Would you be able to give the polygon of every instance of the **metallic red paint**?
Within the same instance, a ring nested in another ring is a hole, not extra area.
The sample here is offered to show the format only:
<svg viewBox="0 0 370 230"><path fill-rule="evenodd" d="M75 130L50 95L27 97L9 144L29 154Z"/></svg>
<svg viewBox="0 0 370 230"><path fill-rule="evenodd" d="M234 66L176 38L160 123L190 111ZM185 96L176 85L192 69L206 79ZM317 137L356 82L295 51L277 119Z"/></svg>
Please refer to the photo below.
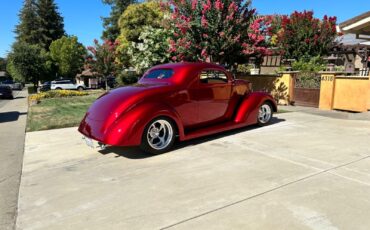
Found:
<svg viewBox="0 0 370 230"><path fill-rule="evenodd" d="M249 125L257 123L258 109L264 102L269 101L276 112L277 108L274 100L270 95L260 92L251 92L247 81L234 79L224 68L218 65L207 63L175 63L156 66L146 72L137 84L112 90L95 101L86 114L79 127L79 131L84 135L107 145L122 146L129 146L140 145L145 127L151 120L157 117L164 116L173 120L177 126L179 140L185 140L216 133ZM228 79L226 83L201 83L199 77L202 70L216 70L225 73ZM151 79L146 77L149 72L160 69L173 69L173 76L165 79Z"/></svg>

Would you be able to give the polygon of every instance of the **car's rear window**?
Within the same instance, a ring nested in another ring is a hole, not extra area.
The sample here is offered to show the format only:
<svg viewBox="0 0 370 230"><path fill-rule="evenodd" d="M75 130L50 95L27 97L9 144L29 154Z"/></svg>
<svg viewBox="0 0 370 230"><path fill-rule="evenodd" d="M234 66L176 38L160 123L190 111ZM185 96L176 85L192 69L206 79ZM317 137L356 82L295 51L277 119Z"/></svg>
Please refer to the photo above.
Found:
<svg viewBox="0 0 370 230"><path fill-rule="evenodd" d="M153 70L148 73L144 78L151 79L167 79L173 76L173 70L169 69L156 69L158 70Z"/></svg>

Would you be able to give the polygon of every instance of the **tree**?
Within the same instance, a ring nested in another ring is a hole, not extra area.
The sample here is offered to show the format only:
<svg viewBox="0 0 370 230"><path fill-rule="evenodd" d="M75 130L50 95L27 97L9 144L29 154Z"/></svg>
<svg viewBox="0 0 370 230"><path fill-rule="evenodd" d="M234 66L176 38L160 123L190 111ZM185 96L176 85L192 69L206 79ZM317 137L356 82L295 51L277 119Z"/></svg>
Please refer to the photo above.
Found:
<svg viewBox="0 0 370 230"><path fill-rule="evenodd" d="M6 70L13 80L20 82L25 82L25 80L17 70L15 67L13 62L12 61L8 61L7 64Z"/></svg>
<svg viewBox="0 0 370 230"><path fill-rule="evenodd" d="M260 26L258 20L255 24L256 15L255 10L251 8L251 1L237 0L239 1L219 0L177 0L170 3L170 7L173 11L171 18L174 31L172 40L170 40L170 52L172 53L174 61L209 61L216 62L230 66L236 63L243 63L251 56L262 56L269 52L266 46L266 38L264 28Z"/></svg>
<svg viewBox="0 0 370 230"><path fill-rule="evenodd" d="M116 52L115 52L117 45L117 43L109 40L105 40L104 44L99 44L98 40L94 39L94 46L91 46L87 47L87 48L90 53L87 57L86 61L90 68L94 71L102 75L105 79L106 85L106 89L108 89L107 84L107 77L115 73L116 67L116 62L115 64L116 56Z"/></svg>
<svg viewBox="0 0 370 230"><path fill-rule="evenodd" d="M334 44L335 38L337 37L336 26L336 17L329 17L325 16L322 20L313 17L314 13L311 11L306 11L302 12L295 12L288 16L283 16L281 22L281 29L278 33L277 44L283 51L284 58L287 58L299 60L303 58L307 61L313 57L326 55L330 49Z"/></svg>
<svg viewBox="0 0 370 230"><path fill-rule="evenodd" d="M77 37L74 36L70 37L63 36L63 37L59 39L52 42L50 46L50 54L51 58L56 64L58 68L58 72L61 76L66 77L72 77L76 76L76 74L80 72L83 66L85 58L87 52L84 46L80 43L78 41Z"/></svg>
<svg viewBox="0 0 370 230"><path fill-rule="evenodd" d="M128 49L127 53L131 58L130 63L137 71L141 73L153 66L159 64L165 63L170 61L170 54L168 53L169 45L168 41L172 31L161 28L154 28L146 26L143 31L140 35L138 43L132 42Z"/></svg>
<svg viewBox="0 0 370 230"><path fill-rule="evenodd" d="M49 47L52 42L53 41L58 39L65 35L63 17L59 14L57 5L54 2L54 0L38 0L37 9L37 14L39 18L39 25L38 29L39 39L38 45L39 43L44 49L49 50Z"/></svg>
<svg viewBox="0 0 370 230"><path fill-rule="evenodd" d="M145 30L145 26L148 26L154 29L157 28L162 28L162 22L164 19L164 15L169 12L167 8L161 8L158 2L145 2L145 3L130 5L121 16L119 20L119 25L121 33L117 39L119 44L116 50L117 54L117 63L121 66L130 66L132 58L127 54L129 46L132 46L132 43L139 43L141 42L139 38L141 33Z"/></svg>
<svg viewBox="0 0 370 230"><path fill-rule="evenodd" d="M147 2L138 4L134 4L127 7L127 8L124 12L119 19L119 26L121 33L122 38L130 42L138 42L140 34L144 30L144 26L150 26L153 28L161 28L161 22L163 18L163 13L161 10L159 3L155 1Z"/></svg>
<svg viewBox="0 0 370 230"><path fill-rule="evenodd" d="M7 59L4 58L0 58L0 71L5 71L6 69L7 63Z"/></svg>
<svg viewBox="0 0 370 230"><path fill-rule="evenodd" d="M38 44L39 40L38 27L39 29L39 19L36 10L37 10L37 6L36 5L35 0L24 0L23 6L19 14L19 24L17 25L15 30L17 41L21 42L25 42L31 44Z"/></svg>
<svg viewBox="0 0 370 230"><path fill-rule="evenodd" d="M23 82L32 82L36 88L39 80L42 80L45 75L46 67L45 68L46 58L46 53L40 46L36 45L30 45L24 42L18 42L13 44L12 49L8 56L8 62L7 69L11 75L13 77Z"/></svg>
<svg viewBox="0 0 370 230"><path fill-rule="evenodd" d="M106 40L115 41L118 37L120 33L120 30L118 24L119 18L129 5L138 2L135 0L102 0L104 4L110 5L111 6L111 10L110 15L109 17L102 18L103 22L104 31L103 32L102 38Z"/></svg>

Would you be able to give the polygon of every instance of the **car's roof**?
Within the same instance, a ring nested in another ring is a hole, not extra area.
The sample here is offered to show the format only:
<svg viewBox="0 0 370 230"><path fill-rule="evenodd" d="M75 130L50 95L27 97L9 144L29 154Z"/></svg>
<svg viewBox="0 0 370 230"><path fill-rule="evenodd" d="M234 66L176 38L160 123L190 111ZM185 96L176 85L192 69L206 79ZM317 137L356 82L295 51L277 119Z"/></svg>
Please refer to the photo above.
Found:
<svg viewBox="0 0 370 230"><path fill-rule="evenodd" d="M60 79L56 80L51 81L53 82L62 82L73 81L70 79Z"/></svg>
<svg viewBox="0 0 370 230"><path fill-rule="evenodd" d="M191 81L192 78L195 77L192 73L204 69L215 69L219 70L226 71L225 68L219 65L211 63L203 62L181 62L177 63L171 63L159 65L152 67L149 71L148 69L147 73L153 71L153 70L164 69L171 69L175 71L174 76L164 79L145 79L145 77L141 78L139 82L142 83L155 81L153 82L170 82L178 84L182 84L182 83Z"/></svg>
<svg viewBox="0 0 370 230"><path fill-rule="evenodd" d="M226 69L225 68L217 64L205 62L180 62L176 63L169 63L155 66L153 69L164 68L176 69L185 68L198 68L202 69L207 68Z"/></svg>

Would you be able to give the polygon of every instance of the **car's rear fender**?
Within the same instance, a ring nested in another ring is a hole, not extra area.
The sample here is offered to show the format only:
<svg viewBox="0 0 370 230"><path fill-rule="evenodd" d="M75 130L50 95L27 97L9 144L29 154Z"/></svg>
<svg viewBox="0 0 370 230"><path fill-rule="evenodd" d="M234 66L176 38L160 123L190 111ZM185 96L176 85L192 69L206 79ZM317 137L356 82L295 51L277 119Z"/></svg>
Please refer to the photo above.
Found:
<svg viewBox="0 0 370 230"><path fill-rule="evenodd" d="M163 103L144 103L136 106L128 111L123 113L106 131L105 144L120 146L135 146L140 145L143 133L146 126L149 122L155 118L163 116L170 118L175 124L181 140L184 136L184 131L182 123L177 114L171 107Z"/></svg>
<svg viewBox="0 0 370 230"><path fill-rule="evenodd" d="M277 106L275 101L272 97L272 96L266 93L260 92L252 92L245 97L238 108L234 120L234 122L238 123L242 123L253 124L257 123L257 118L259 110L259 107L265 102L269 102L273 108L273 111L276 112L277 110Z"/></svg>

